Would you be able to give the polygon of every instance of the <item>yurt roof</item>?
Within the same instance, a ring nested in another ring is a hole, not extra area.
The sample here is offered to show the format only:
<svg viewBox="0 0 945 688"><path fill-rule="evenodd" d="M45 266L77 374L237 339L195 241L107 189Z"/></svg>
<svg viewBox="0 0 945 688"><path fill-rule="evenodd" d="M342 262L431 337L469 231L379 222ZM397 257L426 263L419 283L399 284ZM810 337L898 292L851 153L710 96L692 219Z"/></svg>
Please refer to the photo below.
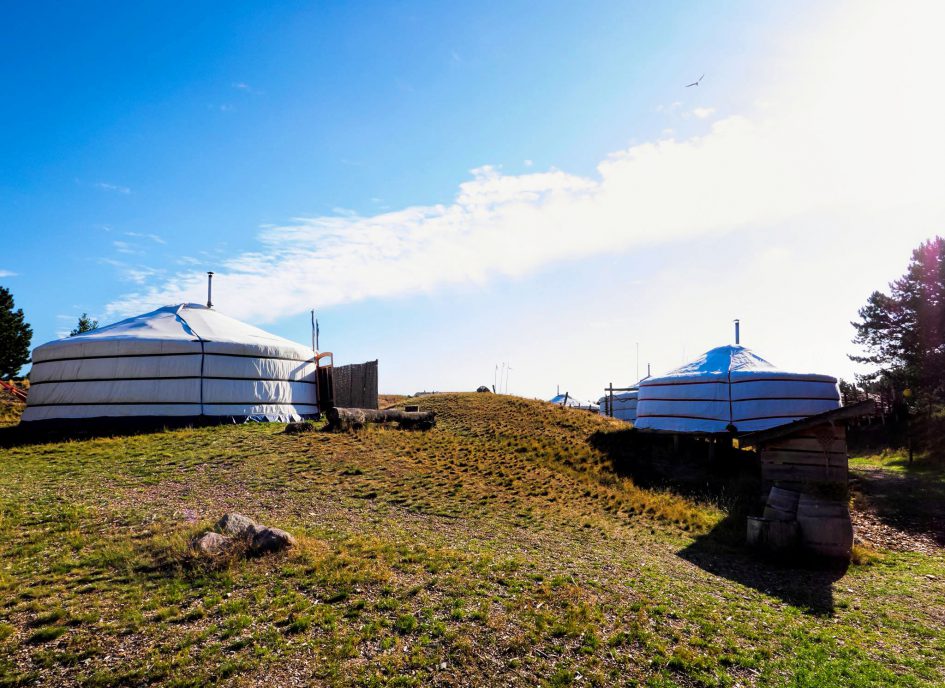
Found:
<svg viewBox="0 0 945 688"><path fill-rule="evenodd" d="M559 394L549 400L552 403L558 405L564 405L570 407L591 408L597 406L595 404L578 399L568 394Z"/></svg>
<svg viewBox="0 0 945 688"><path fill-rule="evenodd" d="M125 354L173 353L205 348L207 352L240 354L304 360L311 359L315 353L310 348L235 319L200 304L185 303L167 306L71 337L50 342L36 348L33 353L34 362L69 356L99 355L103 350L110 354Z"/></svg>
<svg viewBox="0 0 945 688"><path fill-rule="evenodd" d="M620 400L633 400L637 398L639 394L638 388L633 388L631 390L613 393L613 398L615 401ZM597 403L600 405L605 403L610 397L609 395L605 395L600 397Z"/></svg>
<svg viewBox="0 0 945 688"><path fill-rule="evenodd" d="M806 378L827 382L836 382L836 378L828 375L797 373L781 370L749 349L739 345L726 345L709 350L696 359L661 376L651 377L640 381L639 387L675 381L686 382L693 378L723 379L762 375L769 376L773 374L802 375Z"/></svg>

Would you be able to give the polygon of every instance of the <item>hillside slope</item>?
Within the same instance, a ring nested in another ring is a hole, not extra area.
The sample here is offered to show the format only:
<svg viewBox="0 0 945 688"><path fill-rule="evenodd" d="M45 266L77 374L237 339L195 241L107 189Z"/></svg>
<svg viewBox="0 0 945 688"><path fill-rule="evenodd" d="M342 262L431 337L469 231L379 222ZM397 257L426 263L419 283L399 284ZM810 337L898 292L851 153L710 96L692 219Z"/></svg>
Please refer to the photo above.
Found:
<svg viewBox="0 0 945 688"><path fill-rule="evenodd" d="M0 451L0 685L536 685L608 685L640 682L655 685L933 685L945 682L945 561L939 554L893 553L842 574L762 565L711 536L725 513L669 492L645 490L614 474L599 440L621 430L617 422L540 402L486 394L424 396L418 403L439 413L438 427L426 433L371 427L357 434L281 434L281 425L245 425L11 447ZM297 533L301 545L292 552L213 568L191 563L187 539L232 509Z"/></svg>

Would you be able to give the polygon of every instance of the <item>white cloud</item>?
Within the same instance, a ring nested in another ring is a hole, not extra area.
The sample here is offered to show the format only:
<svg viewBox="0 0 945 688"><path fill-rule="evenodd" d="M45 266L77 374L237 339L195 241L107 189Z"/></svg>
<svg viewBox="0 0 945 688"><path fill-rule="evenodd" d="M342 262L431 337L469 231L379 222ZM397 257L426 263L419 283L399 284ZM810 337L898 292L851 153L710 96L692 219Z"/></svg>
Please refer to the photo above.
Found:
<svg viewBox="0 0 945 688"><path fill-rule="evenodd" d="M19 276L17 275L19 274L13 271L2 269L0 269L0 278Z"/></svg>
<svg viewBox="0 0 945 688"><path fill-rule="evenodd" d="M792 232L792 228L822 226L822 238L853 217L864 220L859 232L897 231L895 226L879 227L876 218L893 219L911 232L928 226L927 219L945 217L940 189L945 188L945 139L940 123L945 117L945 103L939 89L931 88L939 62L937 5L910 8L881 4L869 8L856 2L838 14L838 24L815 38L796 41L803 53L781 61L783 73L772 74L772 91L756 95L765 107L712 122L702 134L681 140L663 137L618 151L601 162L592 177L555 170L508 176L492 165L475 168L450 202L364 216L351 213L296 219L281 226L262 228L258 249L229 258L217 269L219 306L234 316L264 323L320 306L429 291L448 285L483 283L496 276L519 277L559 262L653 245L700 240L733 232ZM109 304L109 315L126 315L167 303L203 300L205 273L182 272ZM788 258L766 257L764 265L781 265L782 282L810 278L803 255L839 246L835 240L817 244L817 233L808 233L794 265L784 266ZM675 276L678 288L699 291L700 285L684 274ZM726 274L741 274L735 266L714 266ZM882 254L882 241L868 241ZM856 235L846 231L843 239L855 242Z"/></svg>
<svg viewBox="0 0 945 688"><path fill-rule="evenodd" d="M715 112L715 108L711 107L700 107L693 108L692 115L699 119L704 119L709 117Z"/></svg>
<svg viewBox="0 0 945 688"><path fill-rule="evenodd" d="M124 186L103 182L99 182L94 184L95 187L101 190L127 195L131 193L131 189Z"/></svg>

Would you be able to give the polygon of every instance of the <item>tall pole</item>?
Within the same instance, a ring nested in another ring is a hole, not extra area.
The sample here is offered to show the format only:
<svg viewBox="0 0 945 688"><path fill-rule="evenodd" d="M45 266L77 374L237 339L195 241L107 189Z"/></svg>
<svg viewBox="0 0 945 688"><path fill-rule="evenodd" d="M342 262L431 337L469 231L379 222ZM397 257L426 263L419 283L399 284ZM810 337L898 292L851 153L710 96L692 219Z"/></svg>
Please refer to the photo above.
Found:
<svg viewBox="0 0 945 688"><path fill-rule="evenodd" d="M317 352L316 331L315 312L313 308L311 311L311 329L312 345L313 351Z"/></svg>
<svg viewBox="0 0 945 688"><path fill-rule="evenodd" d="M734 319L735 327L735 344L738 345L740 344L740 323L739 319Z"/></svg>
<svg viewBox="0 0 945 688"><path fill-rule="evenodd" d="M212 279L214 272L208 270L208 290L207 307L208 309L212 308Z"/></svg>

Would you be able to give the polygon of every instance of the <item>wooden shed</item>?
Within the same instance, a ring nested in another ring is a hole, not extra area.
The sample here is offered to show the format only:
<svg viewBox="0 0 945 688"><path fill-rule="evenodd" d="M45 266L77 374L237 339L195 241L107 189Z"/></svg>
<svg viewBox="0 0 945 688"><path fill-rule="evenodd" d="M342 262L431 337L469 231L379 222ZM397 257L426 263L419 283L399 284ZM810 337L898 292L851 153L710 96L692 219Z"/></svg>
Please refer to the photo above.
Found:
<svg viewBox="0 0 945 688"><path fill-rule="evenodd" d="M741 436L738 441L742 447L750 446L756 448L760 459L763 494L767 494L770 488L774 486L801 492L810 485L836 484L846 489L848 477L848 459L846 439L846 425L851 419L875 413L875 405L871 400L831 410L787 424Z"/></svg>

